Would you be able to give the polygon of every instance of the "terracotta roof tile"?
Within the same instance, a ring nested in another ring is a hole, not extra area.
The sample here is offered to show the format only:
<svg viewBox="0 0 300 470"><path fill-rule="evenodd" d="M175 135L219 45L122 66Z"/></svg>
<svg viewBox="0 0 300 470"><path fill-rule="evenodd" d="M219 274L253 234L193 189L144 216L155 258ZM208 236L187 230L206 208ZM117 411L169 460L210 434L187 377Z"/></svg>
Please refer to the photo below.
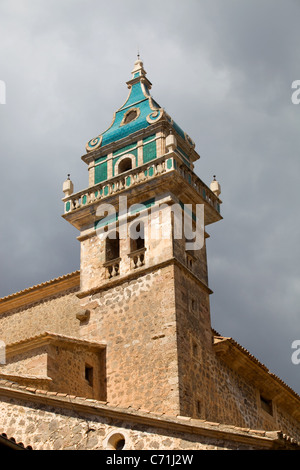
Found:
<svg viewBox="0 0 300 470"><path fill-rule="evenodd" d="M246 349L233 339L234 338L229 337L225 337L218 335L219 336L214 336L214 343L216 344L223 341L224 342L226 341L230 343L244 354L247 356L262 369L271 377L275 380L299 400L300 400L300 396L289 386L280 378L269 370L266 366L262 363L253 355Z"/></svg>
<svg viewBox="0 0 300 470"><path fill-rule="evenodd" d="M3 442L4 439L4 445L6 442L7 446L10 446L10 444L13 444L14 447L19 447L25 450L32 450L32 447L30 446L26 446L26 448L22 442L17 442L15 438L13 437L8 438L7 434L6 433L2 433L1 435L0 433L0 437Z"/></svg>
<svg viewBox="0 0 300 470"><path fill-rule="evenodd" d="M13 299L14 298L21 295L26 294L42 287L45 287L50 285L67 279L77 275L81 273L80 272L79 270L71 273L66 274L48 281L35 285L20 291L14 293L4 297L0 298L0 302L2 302Z"/></svg>
<svg viewBox="0 0 300 470"><path fill-rule="evenodd" d="M294 446L300 449L300 442L280 431L268 431L237 427L232 425L228 425L199 419L193 419L183 416L167 416L162 413L155 413L147 410L130 408L131 413L135 411L137 415L141 415L145 414L154 418L162 419L162 418L168 421L183 424L189 427L196 428L198 427L212 430L242 434L257 437L261 437L269 440L282 441ZM101 409L115 410L126 413L128 412L128 408L122 408L108 403L82 397L76 397L61 393L46 392L44 391L40 394L43 396L47 395L51 398L57 398L61 400L70 400L74 403L78 402L97 406ZM0 387L12 388L12 386L17 384L7 381L0 380ZM26 387L25 390L39 395L41 391ZM20 391L24 391L24 387L20 387Z"/></svg>

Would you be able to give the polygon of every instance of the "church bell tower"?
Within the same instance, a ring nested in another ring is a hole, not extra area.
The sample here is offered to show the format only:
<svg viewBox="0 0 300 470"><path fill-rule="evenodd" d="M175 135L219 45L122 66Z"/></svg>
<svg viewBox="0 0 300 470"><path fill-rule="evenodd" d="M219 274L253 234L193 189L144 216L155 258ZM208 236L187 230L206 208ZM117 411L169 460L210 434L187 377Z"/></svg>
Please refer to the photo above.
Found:
<svg viewBox="0 0 300 470"><path fill-rule="evenodd" d="M194 172L194 164L199 158L192 140L151 96L151 83L148 79L142 61L138 58L134 65L131 78L127 83L129 91L126 101L114 114L111 126L86 144L86 152L82 159L88 166L88 187L76 193L69 177L64 184L64 218L78 229L81 253L79 296L83 314L78 319L81 339L98 341L106 345L103 387L106 401L117 406L138 408L174 415L184 415L205 418L203 402L209 389L205 365L212 347L212 336L210 316L206 250L207 229L209 225L222 219L220 212L220 186L215 179L209 188ZM196 244L198 232L202 238Z"/></svg>

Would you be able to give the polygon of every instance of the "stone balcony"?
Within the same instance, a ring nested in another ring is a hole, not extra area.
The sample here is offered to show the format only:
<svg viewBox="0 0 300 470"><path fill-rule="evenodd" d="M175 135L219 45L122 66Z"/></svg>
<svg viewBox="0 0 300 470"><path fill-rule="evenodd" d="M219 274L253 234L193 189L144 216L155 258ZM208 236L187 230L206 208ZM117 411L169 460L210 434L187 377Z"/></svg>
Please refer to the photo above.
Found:
<svg viewBox="0 0 300 470"><path fill-rule="evenodd" d="M220 212L220 205L222 202L199 177L182 162L180 152L176 150L168 153L163 156L145 164L127 171L110 179L63 198L64 206L64 218L70 218L82 209L104 200L114 195L127 191L152 180L157 179L161 176L170 174L170 176L177 177L176 183L178 187L188 186L188 188L197 194L199 202L204 203L210 212L209 223L222 219Z"/></svg>

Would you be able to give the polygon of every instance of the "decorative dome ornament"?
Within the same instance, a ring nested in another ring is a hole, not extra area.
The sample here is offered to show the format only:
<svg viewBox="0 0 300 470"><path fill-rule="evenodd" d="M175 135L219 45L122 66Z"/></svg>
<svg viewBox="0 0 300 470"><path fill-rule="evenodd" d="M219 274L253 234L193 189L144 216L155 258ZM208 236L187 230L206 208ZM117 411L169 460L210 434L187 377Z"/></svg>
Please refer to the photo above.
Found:
<svg viewBox="0 0 300 470"><path fill-rule="evenodd" d="M156 110L155 110L146 117L147 122L150 124L157 122L163 115L163 111L162 109L158 109Z"/></svg>
<svg viewBox="0 0 300 470"><path fill-rule="evenodd" d="M70 174L67 175L67 180L64 181L63 186L63 191L66 197L70 196L74 191L74 187L73 183L70 179Z"/></svg>
<svg viewBox="0 0 300 470"><path fill-rule="evenodd" d="M218 198L221 193L221 187L219 183L216 179L216 175L213 176L213 181L211 182L210 187L211 190Z"/></svg>
<svg viewBox="0 0 300 470"><path fill-rule="evenodd" d="M95 138L91 139L86 145L86 151L89 152L94 150L100 147L102 142L102 135L100 135Z"/></svg>
<svg viewBox="0 0 300 470"><path fill-rule="evenodd" d="M191 149L195 148L195 144L191 138L181 129L158 103L151 97L150 90L152 85L147 76L143 63L138 52L137 60L135 61L130 80L126 82L129 92L125 102L114 114L110 126L103 132L96 137L90 140L86 145L86 151L89 155L94 151L105 148L107 145L118 142L122 139L127 138L132 134L145 129L146 130L149 126L154 125L160 121L165 121L169 123L178 136L180 136ZM86 160L89 161L91 154Z"/></svg>
<svg viewBox="0 0 300 470"><path fill-rule="evenodd" d="M128 124L131 122L135 121L140 115L140 109L137 107L133 108L131 108L125 113L120 125L121 126Z"/></svg>

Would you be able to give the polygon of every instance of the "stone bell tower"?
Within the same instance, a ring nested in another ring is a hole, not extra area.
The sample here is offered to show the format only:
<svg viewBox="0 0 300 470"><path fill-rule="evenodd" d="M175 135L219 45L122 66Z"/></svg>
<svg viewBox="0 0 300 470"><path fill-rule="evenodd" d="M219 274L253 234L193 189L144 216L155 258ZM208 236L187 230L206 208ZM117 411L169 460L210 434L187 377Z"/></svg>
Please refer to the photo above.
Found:
<svg viewBox="0 0 300 470"><path fill-rule="evenodd" d="M204 365L209 359L212 344L206 252L206 227L222 218L220 214L219 183L214 180L210 190L194 172L194 162L199 158L192 140L150 95L151 84L147 77L142 61L138 58L134 65L131 78L127 83L130 92L125 102L115 113L110 128L87 143L86 153L81 159L88 165L89 187L74 194L72 182L68 179L64 184L64 218L78 229L81 248L80 283L80 297L83 313L79 318L81 339L96 341L106 344L105 395L107 401L118 406L129 406L170 414L203 417L202 399L209 387ZM187 234L182 229L180 237L175 226L179 219L189 213L190 228L195 229L198 219L197 206L204 209L202 246L194 248L195 234Z"/></svg>

